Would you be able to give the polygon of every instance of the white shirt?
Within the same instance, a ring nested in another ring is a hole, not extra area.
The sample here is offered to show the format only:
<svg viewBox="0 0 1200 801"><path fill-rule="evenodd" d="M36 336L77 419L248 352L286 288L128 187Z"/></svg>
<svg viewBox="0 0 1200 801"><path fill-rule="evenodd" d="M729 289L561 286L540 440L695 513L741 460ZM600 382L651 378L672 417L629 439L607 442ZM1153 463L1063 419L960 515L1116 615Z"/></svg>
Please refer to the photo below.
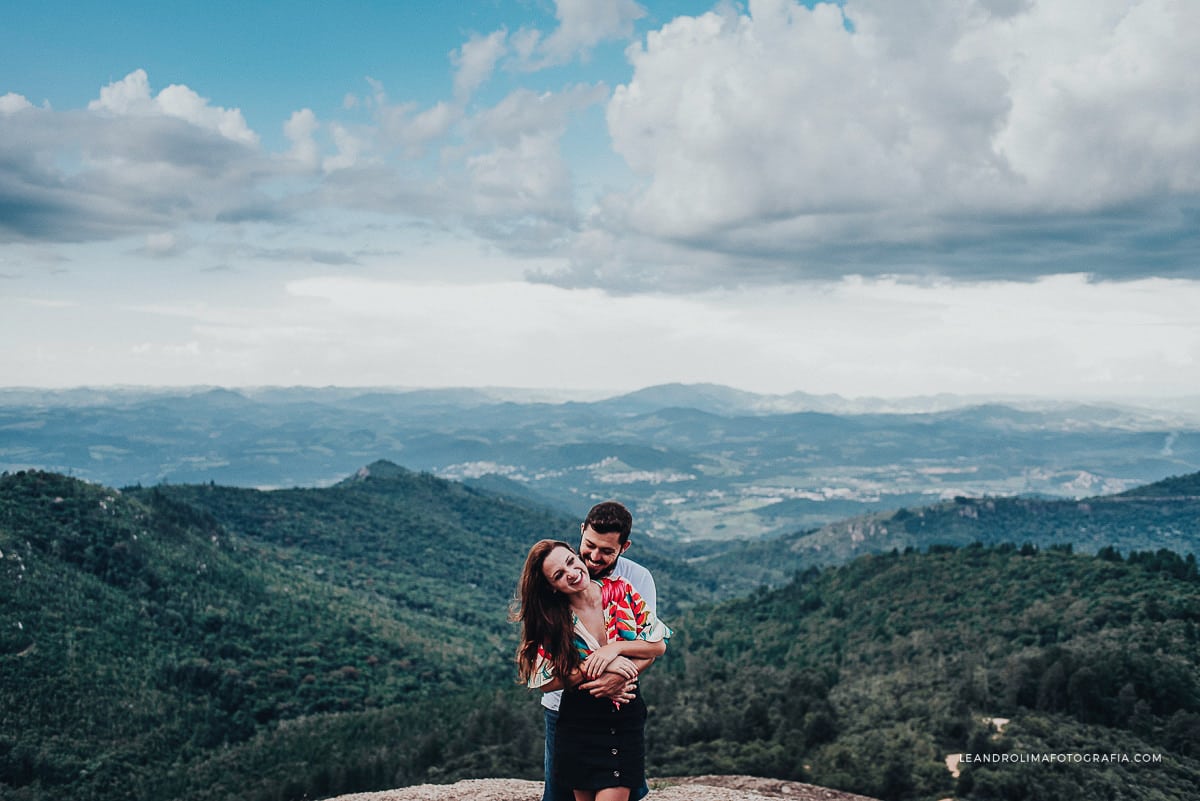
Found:
<svg viewBox="0 0 1200 801"><path fill-rule="evenodd" d="M617 559L616 565L608 577L619 577L627 580L642 598L650 610L657 613L656 602L656 586L652 575L648 569L633 561L622 556ZM541 703L546 708L557 711L561 703L562 691L558 690L544 693Z"/></svg>

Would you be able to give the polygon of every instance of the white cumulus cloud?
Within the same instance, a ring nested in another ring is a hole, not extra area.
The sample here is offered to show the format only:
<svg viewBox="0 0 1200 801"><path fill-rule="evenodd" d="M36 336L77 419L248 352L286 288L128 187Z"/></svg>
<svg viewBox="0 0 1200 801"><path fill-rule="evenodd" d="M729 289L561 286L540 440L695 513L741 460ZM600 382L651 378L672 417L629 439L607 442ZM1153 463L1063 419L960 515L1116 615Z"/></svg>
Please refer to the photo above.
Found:
<svg viewBox="0 0 1200 801"><path fill-rule="evenodd" d="M970 262L969 248L992 248L998 239L1027 256L1038 236L1051 241L1068 257L1087 260L1077 247L1101 221L1070 217L1187 199L1200 189L1200 4L1167 0L1030 0L1024 3L947 0L900 4L883 0L852 0L807 7L791 0L751 0L745 13L726 6L698 17L677 17L628 51L634 75L614 91L606 113L614 147L644 182L624 196L610 198L605 225L704 250L791 264L800 273L822 258L827 272L878 271L872 261L887 261L884 271L907 271L935 250L952 250ZM888 259L879 250L899 245L917 249ZM1029 238L1024 244L1012 240L1014 228Z"/></svg>
<svg viewBox="0 0 1200 801"><path fill-rule="evenodd" d="M569 62L576 58L586 59L597 45L605 41L632 37L635 22L646 15L645 9L633 0L555 0L555 13L559 26L548 35L534 29L524 28L512 36L514 51L525 61L528 68L537 69Z"/></svg>
<svg viewBox="0 0 1200 801"><path fill-rule="evenodd" d="M0 97L0 114L11 114L28 109L33 108L33 105L23 96L17 93L9 92Z"/></svg>
<svg viewBox="0 0 1200 801"><path fill-rule="evenodd" d="M323 169L327 172L354 167L359 161L367 147L363 140L345 126L336 123L332 125L331 132L337 151L335 155L327 157L322 162Z"/></svg>
<svg viewBox="0 0 1200 801"><path fill-rule="evenodd" d="M228 139L250 145L257 144L258 136L248 127L240 110L211 106L210 102L185 85L172 84L153 96L146 71L139 68L124 78L102 88L98 99L90 101L88 110L128 116L150 116L159 114L183 120L204 129L216 132Z"/></svg>
<svg viewBox="0 0 1200 801"><path fill-rule="evenodd" d="M466 168L470 179L472 208L483 217L521 218L531 214L553 224L562 224L575 218L571 168L562 153L561 140L573 115L606 100L608 88L599 84L572 86L561 92L538 93L523 89L512 92L499 103L475 116L468 125L468 139L476 152L466 158Z"/></svg>
<svg viewBox="0 0 1200 801"><path fill-rule="evenodd" d="M461 100L468 98L485 82L490 78L498 62L506 53L508 48L506 43L507 33L503 29L484 36L474 35L450 56L457 69L454 79L454 89L455 97Z"/></svg>
<svg viewBox="0 0 1200 801"><path fill-rule="evenodd" d="M294 112L284 125L284 135L293 144L288 155L307 169L315 169L320 163L320 149L315 139L315 134L319 127L319 123L314 112L310 109L305 108Z"/></svg>
<svg viewBox="0 0 1200 801"><path fill-rule="evenodd" d="M1024 13L984 30L963 35L962 46L995 63L1006 80L1011 107L994 145L1041 206L1057 204L1084 209L1143 197L1150 192L1200 192L1200 18L1200 5L1182 0L1093 0L1068 2L1039 2Z"/></svg>
<svg viewBox="0 0 1200 801"><path fill-rule="evenodd" d="M31 113L21 101L10 98L4 104L19 112L4 115L4 131L0 133L0 185L5 187L6 214L0 216L0 241L81 241L111 239L131 234L158 233L184 221L235 221L282 218L287 211L257 188L280 170L255 144L257 137L247 128L240 112L214 107L185 86L171 86L154 96L146 72L138 69L121 80L106 85L85 110L54 111L47 107Z"/></svg>

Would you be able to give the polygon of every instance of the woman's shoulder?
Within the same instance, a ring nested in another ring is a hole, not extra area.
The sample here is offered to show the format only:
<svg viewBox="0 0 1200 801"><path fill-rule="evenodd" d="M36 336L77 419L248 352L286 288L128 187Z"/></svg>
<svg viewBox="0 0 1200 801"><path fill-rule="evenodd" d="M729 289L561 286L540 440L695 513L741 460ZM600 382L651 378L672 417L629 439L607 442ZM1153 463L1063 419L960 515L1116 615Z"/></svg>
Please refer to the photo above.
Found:
<svg viewBox="0 0 1200 801"><path fill-rule="evenodd" d="M609 576L600 580L603 598L606 602L623 597L633 592L633 587L625 578L618 576Z"/></svg>

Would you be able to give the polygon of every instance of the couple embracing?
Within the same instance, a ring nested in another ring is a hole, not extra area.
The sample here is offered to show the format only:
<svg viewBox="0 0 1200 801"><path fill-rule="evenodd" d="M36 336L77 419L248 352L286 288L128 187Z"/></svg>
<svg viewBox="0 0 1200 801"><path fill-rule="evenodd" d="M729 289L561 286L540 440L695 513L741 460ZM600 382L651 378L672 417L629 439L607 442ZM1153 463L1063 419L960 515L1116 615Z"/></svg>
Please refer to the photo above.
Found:
<svg viewBox="0 0 1200 801"><path fill-rule="evenodd" d="M656 588L649 570L621 556L628 547L633 517L622 504L609 500L592 508L582 525L579 552L560 540L541 540L530 549L518 586L513 618L521 623L521 643L517 653L519 679L530 687L542 690L546 724L545 783L544 801L636 801L647 794L644 766L644 727L647 711L638 688L638 674L664 652L671 631L655 614Z"/></svg>

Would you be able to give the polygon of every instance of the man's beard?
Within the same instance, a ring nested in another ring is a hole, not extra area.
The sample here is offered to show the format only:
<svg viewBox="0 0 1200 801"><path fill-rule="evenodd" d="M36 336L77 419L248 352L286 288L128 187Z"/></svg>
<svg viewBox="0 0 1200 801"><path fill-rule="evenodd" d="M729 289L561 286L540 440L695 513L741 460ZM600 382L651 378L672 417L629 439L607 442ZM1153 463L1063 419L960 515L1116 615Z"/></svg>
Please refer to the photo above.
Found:
<svg viewBox="0 0 1200 801"><path fill-rule="evenodd" d="M594 580L602 579L607 577L615 570L616 560L607 566L594 571L590 564L586 565L588 569L590 577Z"/></svg>

